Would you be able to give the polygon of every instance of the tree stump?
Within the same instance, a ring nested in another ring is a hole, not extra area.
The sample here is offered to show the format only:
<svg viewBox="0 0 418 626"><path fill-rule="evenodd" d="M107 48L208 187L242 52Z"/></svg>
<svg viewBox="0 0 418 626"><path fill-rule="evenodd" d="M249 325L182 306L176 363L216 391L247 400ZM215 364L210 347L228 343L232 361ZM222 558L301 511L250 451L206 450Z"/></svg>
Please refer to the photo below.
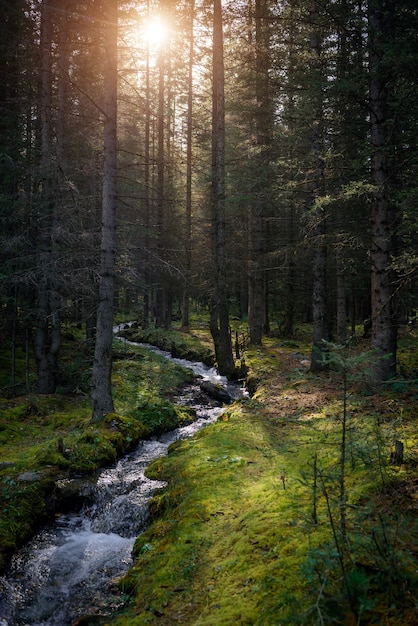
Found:
<svg viewBox="0 0 418 626"><path fill-rule="evenodd" d="M394 450L392 450L391 455L391 463L395 465L401 465L403 464L404 446L403 442L396 440Z"/></svg>

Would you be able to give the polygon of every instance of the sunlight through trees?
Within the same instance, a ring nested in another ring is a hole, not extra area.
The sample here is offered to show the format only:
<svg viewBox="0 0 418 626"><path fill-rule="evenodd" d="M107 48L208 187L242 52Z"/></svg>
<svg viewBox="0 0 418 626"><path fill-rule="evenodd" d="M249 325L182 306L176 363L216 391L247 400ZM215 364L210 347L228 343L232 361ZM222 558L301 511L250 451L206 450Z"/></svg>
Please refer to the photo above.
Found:
<svg viewBox="0 0 418 626"><path fill-rule="evenodd" d="M174 319L190 325L190 306L206 309L215 329L216 307L222 307L224 341L229 344L229 318L234 315L248 324L249 342L260 346L268 333L291 336L300 324L312 324L312 369L321 369L323 340L353 336L369 335L382 363L373 373L377 383L395 373L397 329L416 314L416 170L415 132L418 112L414 96L417 50L414 35L418 12L410 0L401 0L385 18L380 1L334 3L332 12L319 3L254 0L221 3L223 47L211 36L217 3L202 1L149 0L140 2L118 0L118 50L114 51L117 74L117 195L115 205L117 236L111 246L115 261L113 307L132 312L142 325L168 328ZM112 270L103 271L102 207L108 200L104 130L107 122L105 68L110 49L105 40L107 24L96 3L20 0L6 11L3 29L2 109L1 206L2 303L5 335L15 341L22 336L30 360L33 344L38 368L38 389L53 391L59 366L59 331L65 319L73 319L84 327L88 343L95 341L100 284ZM220 128L213 89L217 57L224 74L224 131ZM214 173L221 160L222 170L223 189L214 184ZM213 137L224 133L222 156Z"/></svg>

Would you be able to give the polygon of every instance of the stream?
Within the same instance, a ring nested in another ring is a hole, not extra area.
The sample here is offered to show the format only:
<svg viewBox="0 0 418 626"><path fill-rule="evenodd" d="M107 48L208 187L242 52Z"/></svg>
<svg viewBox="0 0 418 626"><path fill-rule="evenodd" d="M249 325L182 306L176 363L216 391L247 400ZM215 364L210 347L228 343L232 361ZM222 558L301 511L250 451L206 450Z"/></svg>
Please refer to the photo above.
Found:
<svg viewBox="0 0 418 626"><path fill-rule="evenodd" d="M123 606L123 599L116 583L132 564L131 553L136 537L146 529L148 521L148 504L154 492L166 484L145 478L144 471L151 462L167 453L168 447L176 440L190 437L201 428L217 420L223 409L220 404L208 398L203 398L198 381L188 386L177 399L180 404L194 406L197 419L192 423L151 440L142 441L135 450L111 467L97 472L94 481L86 482L85 490L90 494L82 511L60 515L56 521L45 527L25 546L14 555L5 579L0 581L0 595L7 593L8 615L3 615L0 602L0 626L70 626L82 615L108 614ZM243 393L237 384L230 384L213 369L205 365L171 357L170 353L148 346L144 346L191 370L200 378L224 385L234 399Z"/></svg>

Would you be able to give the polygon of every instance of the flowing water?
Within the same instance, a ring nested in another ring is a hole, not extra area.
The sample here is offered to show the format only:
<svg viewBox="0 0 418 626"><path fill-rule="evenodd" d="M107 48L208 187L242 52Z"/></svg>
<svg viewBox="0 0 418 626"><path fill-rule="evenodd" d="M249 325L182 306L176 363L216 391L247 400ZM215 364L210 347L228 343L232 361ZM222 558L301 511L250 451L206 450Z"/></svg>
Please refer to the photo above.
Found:
<svg viewBox="0 0 418 626"><path fill-rule="evenodd" d="M0 626L71 626L79 616L90 614L107 614L124 604L116 582L131 566L131 552L135 539L146 527L148 519L148 503L156 489L163 487L164 483L147 479L144 474L146 467L155 459L166 454L170 444L179 439L190 437L202 427L217 420L223 408L207 398L203 404L196 404L196 398L201 398L199 385L190 385L178 401L182 404L192 405L196 409L197 421L150 441L141 442L134 452L120 460L114 467L101 470L94 484L89 486L94 495L82 511L62 515L52 524L42 529L33 540L15 555L3 584L3 590L7 589L13 608L3 617L0 609ZM171 358L170 354L149 346L149 348L192 370L200 377L226 385L226 381L219 376L214 368L209 368L202 364ZM228 385L228 390L233 398L242 393L236 385Z"/></svg>

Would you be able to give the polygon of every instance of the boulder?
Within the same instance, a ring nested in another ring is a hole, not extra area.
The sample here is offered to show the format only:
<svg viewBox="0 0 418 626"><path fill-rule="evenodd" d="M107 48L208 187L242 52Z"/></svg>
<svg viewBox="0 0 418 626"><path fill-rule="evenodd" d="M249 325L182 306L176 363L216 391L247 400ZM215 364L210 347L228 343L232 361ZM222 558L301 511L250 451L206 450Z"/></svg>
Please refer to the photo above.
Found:
<svg viewBox="0 0 418 626"><path fill-rule="evenodd" d="M26 471L18 476L18 480L20 481L27 482L36 482L40 480L40 476L39 473L30 471Z"/></svg>
<svg viewBox="0 0 418 626"><path fill-rule="evenodd" d="M207 394L214 399L224 404L229 404L233 401L227 390L222 385L213 383L209 381L205 380L200 383L201 390Z"/></svg>

